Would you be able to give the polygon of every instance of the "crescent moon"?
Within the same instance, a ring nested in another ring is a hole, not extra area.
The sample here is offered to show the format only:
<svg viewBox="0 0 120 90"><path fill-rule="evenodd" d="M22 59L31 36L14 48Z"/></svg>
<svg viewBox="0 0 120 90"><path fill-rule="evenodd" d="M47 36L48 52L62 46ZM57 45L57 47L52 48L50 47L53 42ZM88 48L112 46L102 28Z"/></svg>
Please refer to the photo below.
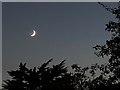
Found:
<svg viewBox="0 0 120 90"><path fill-rule="evenodd" d="M32 37L36 35L36 31L34 29L33 32L30 36Z"/></svg>

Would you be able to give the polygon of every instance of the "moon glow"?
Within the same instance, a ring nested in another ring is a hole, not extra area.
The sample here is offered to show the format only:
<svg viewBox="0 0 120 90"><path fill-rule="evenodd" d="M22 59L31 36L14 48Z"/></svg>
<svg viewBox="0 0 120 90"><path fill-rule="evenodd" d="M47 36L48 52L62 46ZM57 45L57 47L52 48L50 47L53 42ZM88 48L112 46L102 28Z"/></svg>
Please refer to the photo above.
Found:
<svg viewBox="0 0 120 90"><path fill-rule="evenodd" d="M36 31L34 29L32 33L30 36L33 37L36 35Z"/></svg>

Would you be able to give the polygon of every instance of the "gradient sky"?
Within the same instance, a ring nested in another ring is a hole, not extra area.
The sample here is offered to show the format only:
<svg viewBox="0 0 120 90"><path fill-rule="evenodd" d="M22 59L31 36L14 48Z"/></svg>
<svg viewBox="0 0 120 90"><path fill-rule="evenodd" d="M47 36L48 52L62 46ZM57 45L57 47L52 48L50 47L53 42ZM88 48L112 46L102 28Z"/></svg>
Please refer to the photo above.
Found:
<svg viewBox="0 0 120 90"><path fill-rule="evenodd" d="M69 67L72 64L76 63L81 65L84 66L90 65L94 63L99 62L100 63L105 61L101 58L99 58L94 55L94 50L92 47L98 44L104 44L106 40L107 39L108 39L110 34L106 32L105 31L105 25L109 20L113 20L114 18L112 14L107 11L102 7L95 2L94 3L90 2L85 3L81 2L75 3L68 3L70 2L64 3L51 3L53 2L45 3L40 2L34 3L26 3L28 2L20 3L4 2L3 5L2 10L3 19L2 17L3 31L3 79L9 78L8 77L8 73L7 75L6 71L11 70L15 70L17 69L20 62L26 62L28 67L38 66L50 59L54 58L53 64L61 63L60 62L65 59L67 59L66 63ZM34 37L30 37L29 34L33 29L37 31L37 35ZM117 6L117 3L104 3L104 4L113 6L113 7Z"/></svg>

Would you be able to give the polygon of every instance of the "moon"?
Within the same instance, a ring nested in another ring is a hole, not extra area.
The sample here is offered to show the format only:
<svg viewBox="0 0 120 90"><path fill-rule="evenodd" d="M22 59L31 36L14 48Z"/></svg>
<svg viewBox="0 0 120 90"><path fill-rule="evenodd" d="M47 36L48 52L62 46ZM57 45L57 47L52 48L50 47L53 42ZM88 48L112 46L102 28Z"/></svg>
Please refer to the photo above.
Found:
<svg viewBox="0 0 120 90"><path fill-rule="evenodd" d="M34 30L33 30L31 35L29 36L34 37L36 35L36 31Z"/></svg>

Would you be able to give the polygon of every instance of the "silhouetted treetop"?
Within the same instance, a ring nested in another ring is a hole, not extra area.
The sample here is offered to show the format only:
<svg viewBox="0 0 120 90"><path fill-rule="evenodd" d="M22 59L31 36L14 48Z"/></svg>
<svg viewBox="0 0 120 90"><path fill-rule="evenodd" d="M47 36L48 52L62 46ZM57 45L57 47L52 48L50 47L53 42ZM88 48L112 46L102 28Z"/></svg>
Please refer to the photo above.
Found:
<svg viewBox="0 0 120 90"><path fill-rule="evenodd" d="M60 63L56 65L54 65L51 67L48 66L48 65L52 60L51 58L50 60L45 63L44 63L40 66L37 68L38 67L31 68L33 69L30 69L26 67L26 63L20 63L19 68L18 70L14 70L8 71L8 74L13 78L10 80L6 80L5 83L7 83L3 85L4 88L10 90L18 90L16 89L21 90L49 90L47 89L54 90L63 90L61 89L66 90L66 89L69 90L73 90L74 86L73 81L72 83L73 79L73 78L71 74L67 72L67 67L65 67L65 60L64 60Z"/></svg>
<svg viewBox="0 0 120 90"><path fill-rule="evenodd" d="M120 19L120 8L112 8L114 9L110 8L109 8L101 3L98 3L101 5L107 10L111 12L117 17L115 18L119 21L111 21L107 23L109 24L106 24L106 26L105 30L112 33L112 35L111 40L107 40L105 45L96 45L94 48L99 52L96 52L96 55L99 56L103 56L101 57L108 56L110 57L109 61L114 60L112 59L117 59L117 61L120 57L120 21L119 23Z"/></svg>
<svg viewBox="0 0 120 90"><path fill-rule="evenodd" d="M105 30L109 32L111 32L112 35L110 40L106 40L106 41L105 45L97 45L93 48L98 51L94 53L98 56L100 56L104 58L104 56L108 56L109 58L109 63L106 65L105 66L103 69L104 70L105 68L108 74L107 85L106 87L110 89L108 90L118 89L116 90L120 89L120 85L118 88L119 82L120 84L119 78L120 80L120 6L117 7L119 8L112 8L108 7L101 3L98 4L102 5L107 11L110 11L114 16L115 14L115 19L117 20L113 21L109 21L106 25L106 26ZM106 72L103 73L106 74ZM111 82L113 83L110 83Z"/></svg>

